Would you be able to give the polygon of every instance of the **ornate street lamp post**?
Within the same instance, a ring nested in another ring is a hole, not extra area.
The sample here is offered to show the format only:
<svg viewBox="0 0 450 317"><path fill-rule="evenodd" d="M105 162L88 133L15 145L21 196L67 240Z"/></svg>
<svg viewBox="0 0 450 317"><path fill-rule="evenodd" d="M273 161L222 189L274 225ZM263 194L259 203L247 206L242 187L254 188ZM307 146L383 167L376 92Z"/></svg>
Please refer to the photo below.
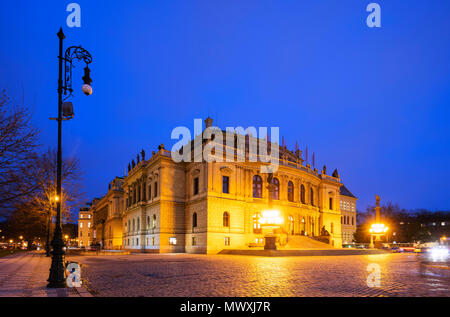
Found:
<svg viewBox="0 0 450 317"><path fill-rule="evenodd" d="M280 228L281 224L282 224L283 220L278 210L273 209L273 193L274 189L273 180L273 173L269 173L268 178L268 186L267 186L269 193L268 204L269 210L262 211L262 216L260 222L261 226L264 231L269 230L266 232L264 237L265 241L264 250L277 250L276 243L277 236L275 233L275 229Z"/></svg>
<svg viewBox="0 0 450 317"><path fill-rule="evenodd" d="M380 198L377 194L376 197L376 205L375 210L376 214L375 223L371 225L371 228L369 229L370 235L370 239L371 237L369 248L381 248L381 237L386 235L388 228L386 225L381 222L381 215ZM375 237L375 242L374 240Z"/></svg>
<svg viewBox="0 0 450 317"><path fill-rule="evenodd" d="M60 197L56 202L56 223L52 241L52 260L47 288L62 288L66 286L65 279L63 258L65 253L63 249L64 244L62 236L61 219L61 205L63 197L61 193L62 183L62 146L61 139L62 121L71 119L74 115L73 111L72 102L62 102L71 96L73 92L72 85L72 74L73 62L76 60L86 62L85 73L83 77L84 84L82 90L86 95L90 95L92 92L90 73L88 66L92 61L91 54L80 46L73 46L68 48L63 56L63 41L65 38L62 27L57 34L59 41L59 54L58 58L59 62L58 95L58 117L50 119L58 121L58 138L57 161L57 197ZM68 95L63 101L63 93ZM64 83L63 80L63 61L64 63Z"/></svg>

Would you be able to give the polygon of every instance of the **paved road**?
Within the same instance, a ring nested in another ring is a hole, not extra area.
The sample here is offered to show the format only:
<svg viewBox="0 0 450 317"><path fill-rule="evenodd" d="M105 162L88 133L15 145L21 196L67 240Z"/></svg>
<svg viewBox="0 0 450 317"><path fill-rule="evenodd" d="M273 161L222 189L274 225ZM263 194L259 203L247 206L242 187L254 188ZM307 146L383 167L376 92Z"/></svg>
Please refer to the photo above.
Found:
<svg viewBox="0 0 450 317"><path fill-rule="evenodd" d="M0 258L0 297L69 297L92 296L83 288L78 289L73 288L59 289L49 289L46 287L49 274L49 270L51 262L50 258L48 258L41 252L24 252Z"/></svg>
<svg viewBox="0 0 450 317"><path fill-rule="evenodd" d="M160 254L134 254L119 256L74 256L69 259L82 263L82 278L86 279L88 288L94 296L257 296L430 296L450 296L450 270L423 265L416 254L390 254L355 256L311 257L262 257L218 255ZM367 269L371 263L373 268L380 267L380 287L368 287L367 282L369 273Z"/></svg>

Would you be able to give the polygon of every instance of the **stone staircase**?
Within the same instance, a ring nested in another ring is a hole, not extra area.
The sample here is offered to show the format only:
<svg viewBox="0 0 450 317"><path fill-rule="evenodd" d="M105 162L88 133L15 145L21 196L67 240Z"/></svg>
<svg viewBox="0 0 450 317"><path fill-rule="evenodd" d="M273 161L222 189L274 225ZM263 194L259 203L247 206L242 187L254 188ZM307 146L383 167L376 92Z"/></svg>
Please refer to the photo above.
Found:
<svg viewBox="0 0 450 317"><path fill-rule="evenodd" d="M279 248L286 249L333 249L333 247L329 244L324 243L311 238L306 236L301 236L289 235L287 238L287 244L284 246Z"/></svg>

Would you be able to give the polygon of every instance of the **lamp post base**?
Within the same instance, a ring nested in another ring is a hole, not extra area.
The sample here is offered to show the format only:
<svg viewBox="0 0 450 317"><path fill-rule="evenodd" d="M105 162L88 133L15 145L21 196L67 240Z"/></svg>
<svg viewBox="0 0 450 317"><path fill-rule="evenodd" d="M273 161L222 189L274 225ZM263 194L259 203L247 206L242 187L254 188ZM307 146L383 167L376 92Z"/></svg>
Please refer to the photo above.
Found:
<svg viewBox="0 0 450 317"><path fill-rule="evenodd" d="M276 236L267 236L266 235L265 240L264 250L277 250L276 243Z"/></svg>
<svg viewBox="0 0 450 317"><path fill-rule="evenodd" d="M55 236L52 242L53 250L51 253L52 255L52 262L51 264L47 287L50 288L65 288L66 286L64 262L64 255L62 235L61 228L57 226L55 232Z"/></svg>

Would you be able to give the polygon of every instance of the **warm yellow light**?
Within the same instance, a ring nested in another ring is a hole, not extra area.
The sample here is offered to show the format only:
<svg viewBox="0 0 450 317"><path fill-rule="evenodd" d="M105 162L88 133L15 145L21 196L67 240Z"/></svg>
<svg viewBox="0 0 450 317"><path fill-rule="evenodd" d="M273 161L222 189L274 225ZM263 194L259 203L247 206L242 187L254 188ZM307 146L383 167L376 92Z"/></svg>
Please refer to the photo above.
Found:
<svg viewBox="0 0 450 317"><path fill-rule="evenodd" d="M59 196L55 196L54 199L57 203L59 200Z"/></svg>
<svg viewBox="0 0 450 317"><path fill-rule="evenodd" d="M369 231L372 233L378 234L385 233L388 231L388 227L383 224L372 224L372 225Z"/></svg>
<svg viewBox="0 0 450 317"><path fill-rule="evenodd" d="M13 243L13 240L9 240L10 243Z"/></svg>
<svg viewBox="0 0 450 317"><path fill-rule="evenodd" d="M440 239L445 240L448 238L445 236L444 236Z"/></svg>
<svg viewBox="0 0 450 317"><path fill-rule="evenodd" d="M277 210L267 210L262 212L262 216L259 220L259 223L263 225L279 225L283 223L283 219L284 218L280 217L280 212Z"/></svg>
<svg viewBox="0 0 450 317"><path fill-rule="evenodd" d="M68 235L65 235L65 239L68 239Z"/></svg>
<svg viewBox="0 0 450 317"><path fill-rule="evenodd" d="M23 236L20 236L19 239L22 240L23 238Z"/></svg>

